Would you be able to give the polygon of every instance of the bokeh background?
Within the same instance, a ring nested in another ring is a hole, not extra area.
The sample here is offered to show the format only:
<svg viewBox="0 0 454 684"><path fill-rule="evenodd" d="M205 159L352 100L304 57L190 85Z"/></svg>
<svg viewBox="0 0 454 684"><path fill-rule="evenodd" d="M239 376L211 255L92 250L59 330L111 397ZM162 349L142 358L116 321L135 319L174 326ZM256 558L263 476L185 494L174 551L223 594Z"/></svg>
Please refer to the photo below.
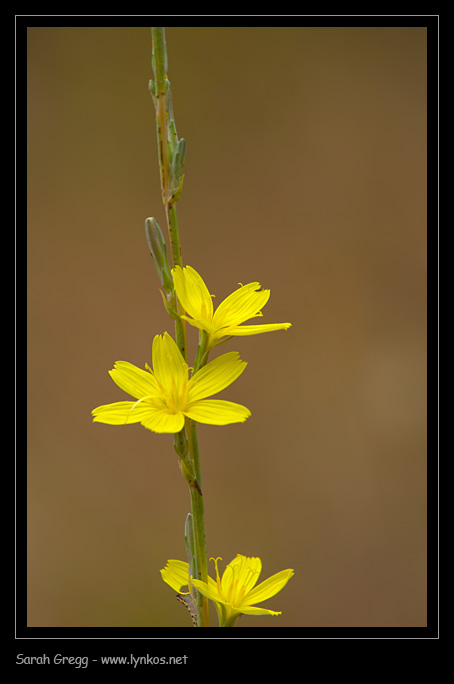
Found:
<svg viewBox="0 0 454 684"><path fill-rule="evenodd" d="M272 291L262 322L293 322L290 331L234 340L216 353L236 349L249 364L246 371L222 396L250 407L253 416L243 425L199 428L205 498L208 554L229 561L238 553L262 557L263 578L290 566L296 574L285 589L265 606L283 611L281 617L242 617L237 628L289 626L425 626L426 615L426 28L168 27L166 33L177 133L187 141L186 178L178 209L184 262L200 271L218 303L240 283L257 280ZM169 436L154 434L138 426L114 427L92 423L90 412L97 405L127 399L107 375L116 360L150 364L152 337L173 327L162 305L158 280L145 242L144 219L151 215L166 227L160 192L153 104L147 88L152 73L150 27L31 27L28 34L28 626L190 626L190 618L158 573L169 558L185 558L183 528L190 501Z"/></svg>

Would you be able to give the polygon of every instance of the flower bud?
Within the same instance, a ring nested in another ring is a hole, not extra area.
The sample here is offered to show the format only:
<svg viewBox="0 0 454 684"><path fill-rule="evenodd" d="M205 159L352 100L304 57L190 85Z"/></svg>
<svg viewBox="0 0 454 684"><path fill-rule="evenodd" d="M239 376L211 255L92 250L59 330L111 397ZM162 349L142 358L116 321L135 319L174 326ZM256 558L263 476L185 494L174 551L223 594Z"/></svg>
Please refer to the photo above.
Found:
<svg viewBox="0 0 454 684"><path fill-rule="evenodd" d="M183 186L184 171L184 167L186 151L186 146L185 139L181 138L175 146L172 162L171 177L171 201L172 203L178 200L181 194Z"/></svg>
<svg viewBox="0 0 454 684"><path fill-rule="evenodd" d="M145 221L145 232L148 246L154 262L161 284L164 288L167 294L173 292L173 280L167 256L166 244L161 230L157 221L153 218L147 218Z"/></svg>
<svg viewBox="0 0 454 684"><path fill-rule="evenodd" d="M194 536L193 517L191 513L188 513L186 518L185 525L185 544L189 567L189 575L196 576L194 564L194 557L195 549Z"/></svg>

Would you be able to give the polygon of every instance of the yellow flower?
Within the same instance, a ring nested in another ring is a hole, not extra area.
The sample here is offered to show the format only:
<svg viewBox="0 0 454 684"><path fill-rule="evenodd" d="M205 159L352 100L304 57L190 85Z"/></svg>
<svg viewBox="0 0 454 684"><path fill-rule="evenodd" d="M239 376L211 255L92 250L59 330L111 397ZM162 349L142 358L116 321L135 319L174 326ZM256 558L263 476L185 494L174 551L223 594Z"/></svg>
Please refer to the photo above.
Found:
<svg viewBox="0 0 454 684"><path fill-rule="evenodd" d="M190 266L183 267L177 266L172 270L175 290L182 307L189 316L184 315L180 316L190 324L204 331L208 334L207 350L211 348L220 342L223 337L252 335L270 331L289 328L291 323L254 325L240 325L251 318L262 316L261 310L270 297L270 291L261 289L259 282L253 282L241 287L228 296L213 313L212 297L201 276Z"/></svg>
<svg viewBox="0 0 454 684"><path fill-rule="evenodd" d="M145 427L157 433L177 433L183 428L186 417L198 422L217 425L223 425L245 421L250 415L250 411L244 406L232 402L205 398L223 390L235 380L245 369L246 363L240 359L237 352L227 353L215 359L202 368L190 378L188 366L171 336L166 332L162 337L158 335L154 338L152 348L153 372L146 363L147 370L143 370L125 361L118 361L109 373L116 384L127 393L136 398L137 402L127 401L100 406L92 411L93 421L116 425L120 425L140 422Z"/></svg>
<svg viewBox="0 0 454 684"><path fill-rule="evenodd" d="M259 608L254 605L270 598L282 590L294 573L293 569L287 569L277 573L255 587L263 567L260 558L248 557L238 554L226 567L221 580L218 569L218 559L214 559L216 570L216 582L209 576L207 583L189 577L189 564L178 560L169 560L165 568L161 572L162 579L178 593L190 594L192 586L209 599L214 602L218 615L221 627L231 627L242 614L255 615L278 615L282 613L263 608Z"/></svg>

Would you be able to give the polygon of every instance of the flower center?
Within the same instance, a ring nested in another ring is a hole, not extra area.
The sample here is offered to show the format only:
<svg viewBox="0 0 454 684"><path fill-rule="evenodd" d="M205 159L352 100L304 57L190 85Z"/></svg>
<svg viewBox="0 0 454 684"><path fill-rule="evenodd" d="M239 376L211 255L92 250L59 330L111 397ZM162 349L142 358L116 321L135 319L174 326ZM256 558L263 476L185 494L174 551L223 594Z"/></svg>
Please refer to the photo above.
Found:
<svg viewBox="0 0 454 684"><path fill-rule="evenodd" d="M164 393L167 406L170 412L174 414L185 411L187 407L188 390L187 387L187 379L184 379L180 387L178 386L173 375L171 381L171 386L166 388L168 390Z"/></svg>
<svg viewBox="0 0 454 684"><path fill-rule="evenodd" d="M167 409L170 414L177 414L186 410L188 401L188 378L183 378L183 381L177 383L174 372L170 374L170 382L167 382L165 386L160 382L149 366L145 364L147 369L153 376L159 388L159 394L152 394L144 396L134 403L130 410L132 411L136 406L145 401L149 403L156 408L163 410ZM173 363L173 359L169 356L168 358L170 367Z"/></svg>
<svg viewBox="0 0 454 684"><path fill-rule="evenodd" d="M238 606L241 602L247 592L247 589L252 578L258 572L251 568L247 568L246 576L240 580L241 570L240 566L236 565L234 566L228 565L226 569L228 568L232 571L233 577L231 582L226 600L233 605Z"/></svg>
<svg viewBox="0 0 454 684"><path fill-rule="evenodd" d="M170 355L167 358L169 366L169 377L166 378L165 386L158 381L159 388L162 393L162 399L170 414L177 414L186 410L188 401L188 371L186 368L186 377L182 377L181 369L176 367L174 358Z"/></svg>

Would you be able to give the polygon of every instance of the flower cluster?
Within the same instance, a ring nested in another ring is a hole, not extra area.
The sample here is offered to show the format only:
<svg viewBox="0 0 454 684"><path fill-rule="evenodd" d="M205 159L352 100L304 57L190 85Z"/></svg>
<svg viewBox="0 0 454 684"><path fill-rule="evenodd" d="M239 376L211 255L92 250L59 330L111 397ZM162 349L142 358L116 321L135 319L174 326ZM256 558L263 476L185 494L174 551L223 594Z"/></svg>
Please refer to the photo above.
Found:
<svg viewBox="0 0 454 684"><path fill-rule="evenodd" d="M236 336L253 335L276 330L287 330L291 323L274 324L242 325L248 320L262 316L261 310L269 299L270 291L261 288L258 282L241 285L214 309L212 297L201 276L190 266L177 266L170 271L165 254L165 244L160 235L158 226L153 224L152 252L167 296L177 296L179 305L178 317L200 331L199 352L195 370L190 368L173 338L167 333L155 336L152 345L152 369L147 365L142 369L126 361L117 361L109 373L114 382L134 399L99 406L92 411L93 421L113 425L139 423L155 433L184 433L187 420L206 424L221 425L244 422L251 414L248 408L234 402L210 398L232 384L243 372L247 364L241 360L238 352L228 352L208 362L208 354L212 348ZM278 593L293 575L293 570L283 570L257 585L262 566L260 558L250 558L239 554L226 566L221 579L218 568L219 559L215 559L216 580L208 576L206 581L192 577L189 563L170 559L161 573L162 579L178 593L178 597L189 607L195 604L198 594L214 602L221 627L232 626L242 614L257 615L279 615L279 612L254 606ZM190 472L188 482L196 483ZM188 468L186 460L181 468Z"/></svg>
<svg viewBox="0 0 454 684"><path fill-rule="evenodd" d="M145 363L146 371L126 361L117 361L109 374L117 385L136 400L117 402L97 407L92 411L93 421L115 425L138 423L157 433L176 433L182 431L186 417L200 423L219 425L243 422L252 414L245 406L228 401L208 398L229 386L243 371L246 365L237 352L229 352L208 363L189 377L189 367L171 336L167 332L162 336L158 335L154 338L152 348L152 369ZM213 313L212 297L201 276L190 266L183 268L177 266L172 272L176 294L183 310L190 316L181 313L181 318L208 334L205 352L233 336L256 334L290 327L291 323L258 325L241 325L245 320L262 315L260 310L269 299L270 290L262 290L257 282L242 286L225 299Z"/></svg>

